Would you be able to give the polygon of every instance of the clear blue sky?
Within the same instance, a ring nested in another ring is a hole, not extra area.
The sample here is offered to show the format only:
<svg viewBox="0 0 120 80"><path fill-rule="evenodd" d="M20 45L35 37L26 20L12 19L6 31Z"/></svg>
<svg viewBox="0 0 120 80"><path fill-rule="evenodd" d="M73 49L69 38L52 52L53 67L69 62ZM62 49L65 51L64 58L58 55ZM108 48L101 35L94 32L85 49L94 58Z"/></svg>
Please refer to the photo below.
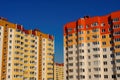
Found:
<svg viewBox="0 0 120 80"><path fill-rule="evenodd" d="M97 15L104 15L114 11L120 10L120 0L1 0L0 3L0 16L7 18L8 18L8 20L14 23L22 24L26 29L33 29L37 27L38 28L43 32L48 33L55 36L55 61L58 62L63 62L63 26L68 22L74 21L86 15L94 16Z"/></svg>

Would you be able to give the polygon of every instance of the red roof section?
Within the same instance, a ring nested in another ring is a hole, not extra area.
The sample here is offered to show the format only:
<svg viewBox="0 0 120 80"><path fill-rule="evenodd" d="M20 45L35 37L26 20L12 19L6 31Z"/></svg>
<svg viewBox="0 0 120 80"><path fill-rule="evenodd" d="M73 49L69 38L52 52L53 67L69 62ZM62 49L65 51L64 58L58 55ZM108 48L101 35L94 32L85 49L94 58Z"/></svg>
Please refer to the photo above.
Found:
<svg viewBox="0 0 120 80"><path fill-rule="evenodd" d="M54 63L58 66L64 66L64 63Z"/></svg>

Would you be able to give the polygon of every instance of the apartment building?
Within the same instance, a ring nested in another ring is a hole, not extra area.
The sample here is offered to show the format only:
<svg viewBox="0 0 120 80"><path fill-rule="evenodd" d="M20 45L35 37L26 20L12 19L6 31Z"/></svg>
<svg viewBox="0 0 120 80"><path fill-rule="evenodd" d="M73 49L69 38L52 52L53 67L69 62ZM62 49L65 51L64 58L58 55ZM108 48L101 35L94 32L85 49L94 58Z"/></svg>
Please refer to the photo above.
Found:
<svg viewBox="0 0 120 80"><path fill-rule="evenodd" d="M0 80L53 80L53 70L49 70L48 68L49 68L53 69L53 65L54 51L54 40L53 36L49 35L50 34L45 34L36 29L34 30L25 30L22 25L15 24L8 21L7 19L0 17ZM46 77L44 79L42 73L45 73ZM43 65L43 63L45 64L47 65ZM44 69L43 71L43 67L45 67ZM51 73L50 75L48 74Z"/></svg>
<svg viewBox="0 0 120 80"><path fill-rule="evenodd" d="M54 80L54 41L53 36L49 36L49 40L48 38L42 38L42 50L43 48L42 53L42 80Z"/></svg>
<svg viewBox="0 0 120 80"><path fill-rule="evenodd" d="M64 80L64 64L62 63L54 63L54 80Z"/></svg>
<svg viewBox="0 0 120 80"><path fill-rule="evenodd" d="M64 80L120 80L120 11L118 11L102 16L96 16L92 17L86 16L83 18L81 18L76 21L65 24L64 29Z"/></svg>

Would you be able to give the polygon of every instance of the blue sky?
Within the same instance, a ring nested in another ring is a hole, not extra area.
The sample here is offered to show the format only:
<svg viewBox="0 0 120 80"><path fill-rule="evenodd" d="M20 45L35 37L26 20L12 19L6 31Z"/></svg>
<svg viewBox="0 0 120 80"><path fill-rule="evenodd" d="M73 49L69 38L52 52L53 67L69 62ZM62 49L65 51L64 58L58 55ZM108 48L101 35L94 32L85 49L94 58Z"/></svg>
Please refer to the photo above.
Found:
<svg viewBox="0 0 120 80"><path fill-rule="evenodd" d="M120 0L1 0L0 3L0 16L7 18L11 22L21 24L27 29L31 29L38 28L43 32L48 33L55 36L55 61L60 63L63 62L63 26L68 22L74 21L86 15L93 16L99 15L103 15L107 14L111 12L120 10Z"/></svg>

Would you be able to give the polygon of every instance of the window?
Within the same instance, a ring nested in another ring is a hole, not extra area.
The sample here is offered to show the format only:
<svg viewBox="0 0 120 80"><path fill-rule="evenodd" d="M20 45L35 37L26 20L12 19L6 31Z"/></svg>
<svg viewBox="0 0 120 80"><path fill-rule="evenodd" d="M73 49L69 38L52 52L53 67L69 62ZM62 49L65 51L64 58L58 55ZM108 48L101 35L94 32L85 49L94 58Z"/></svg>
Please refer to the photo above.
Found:
<svg viewBox="0 0 120 80"><path fill-rule="evenodd" d="M72 34L68 34L68 37L72 37Z"/></svg>
<svg viewBox="0 0 120 80"><path fill-rule="evenodd" d="M79 37L79 40L84 40L84 37Z"/></svg>
<svg viewBox="0 0 120 80"><path fill-rule="evenodd" d="M107 55L103 55L103 58L107 58Z"/></svg>
<svg viewBox="0 0 120 80"><path fill-rule="evenodd" d="M120 25L119 24L115 24L114 23L113 28L120 28Z"/></svg>
<svg viewBox="0 0 120 80"><path fill-rule="evenodd" d="M10 34L10 37L12 37L12 34Z"/></svg>
<svg viewBox="0 0 120 80"><path fill-rule="evenodd" d="M113 41L110 41L110 44L113 44Z"/></svg>
<svg viewBox="0 0 120 80"><path fill-rule="evenodd" d="M86 25L86 28L89 28L89 25Z"/></svg>
<svg viewBox="0 0 120 80"><path fill-rule="evenodd" d="M69 60L73 60L73 57L69 57Z"/></svg>
<svg viewBox="0 0 120 80"><path fill-rule="evenodd" d="M83 34L83 31L79 31L81 32L78 32L78 34Z"/></svg>
<svg viewBox="0 0 120 80"><path fill-rule="evenodd" d="M111 36L113 35L109 34L109 38L113 37Z"/></svg>
<svg viewBox="0 0 120 80"><path fill-rule="evenodd" d="M100 43L97 41L92 43L94 44L92 45L98 45Z"/></svg>
<svg viewBox="0 0 120 80"><path fill-rule="evenodd" d="M100 51L100 48L93 48L93 51Z"/></svg>
<svg viewBox="0 0 120 80"><path fill-rule="evenodd" d="M10 50L9 55L11 55L11 51Z"/></svg>
<svg viewBox="0 0 120 80"><path fill-rule="evenodd" d="M89 75L89 79L91 79L91 75Z"/></svg>
<svg viewBox="0 0 120 80"><path fill-rule="evenodd" d="M108 75L104 75L104 78L108 78Z"/></svg>
<svg viewBox="0 0 120 80"><path fill-rule="evenodd" d="M102 28L104 25L105 27L105 23L101 23Z"/></svg>
<svg viewBox="0 0 120 80"><path fill-rule="evenodd" d="M120 70L120 66L117 66L117 70Z"/></svg>
<svg viewBox="0 0 120 80"><path fill-rule="evenodd" d="M8 75L8 78L10 78L10 75Z"/></svg>
<svg viewBox="0 0 120 80"><path fill-rule="evenodd" d="M117 74L117 77L120 77L120 74Z"/></svg>
<svg viewBox="0 0 120 80"><path fill-rule="evenodd" d="M106 52L106 48L103 48L103 52Z"/></svg>
<svg viewBox="0 0 120 80"><path fill-rule="evenodd" d="M88 62L88 65L91 66L91 62Z"/></svg>
<svg viewBox="0 0 120 80"><path fill-rule="evenodd" d="M83 75L78 76L81 78L79 79L85 79L85 76Z"/></svg>
<svg viewBox="0 0 120 80"><path fill-rule="evenodd" d="M90 49L88 49L88 53L90 53Z"/></svg>
<svg viewBox="0 0 120 80"><path fill-rule="evenodd" d="M94 77L97 78L101 78L101 75L99 74L94 74Z"/></svg>
<svg viewBox="0 0 120 80"><path fill-rule="evenodd" d="M68 40L68 44L69 43L73 42L73 40Z"/></svg>
<svg viewBox="0 0 120 80"><path fill-rule="evenodd" d="M90 46L90 43L87 43L87 46Z"/></svg>
<svg viewBox="0 0 120 80"><path fill-rule="evenodd" d="M96 29L93 29L92 32L98 32L100 30Z"/></svg>
<svg viewBox="0 0 120 80"><path fill-rule="evenodd" d="M70 79L73 78L73 75L70 75L69 77Z"/></svg>
<svg viewBox="0 0 120 80"><path fill-rule="evenodd" d="M116 54L115 52L116 56L120 56L120 52L116 52Z"/></svg>
<svg viewBox="0 0 120 80"><path fill-rule="evenodd" d="M67 53L72 54L73 54L73 51L70 51Z"/></svg>
<svg viewBox="0 0 120 80"><path fill-rule="evenodd" d="M101 61L98 60L94 61L94 65L98 66L99 64L100 66L100 62Z"/></svg>
<svg viewBox="0 0 120 80"><path fill-rule="evenodd" d="M11 57L9 57L9 60L11 60Z"/></svg>
<svg viewBox="0 0 120 80"><path fill-rule="evenodd" d="M80 43L79 46L79 47L83 47L84 45L84 43Z"/></svg>
<svg viewBox="0 0 120 80"><path fill-rule="evenodd" d="M8 63L8 66L11 66L11 63Z"/></svg>
<svg viewBox="0 0 120 80"><path fill-rule="evenodd" d="M115 22L119 21L119 18L115 18L111 21Z"/></svg>
<svg viewBox="0 0 120 80"><path fill-rule="evenodd" d="M120 63L120 59L116 59L116 62L119 63Z"/></svg>
<svg viewBox="0 0 120 80"><path fill-rule="evenodd" d="M105 32L105 29L102 29L102 32Z"/></svg>
<svg viewBox="0 0 120 80"><path fill-rule="evenodd" d="M98 71L102 70L98 67L93 69L95 70L93 71Z"/></svg>
<svg viewBox="0 0 120 80"><path fill-rule="evenodd" d="M87 34L91 33L89 32L91 31L87 31Z"/></svg>
<svg viewBox="0 0 120 80"><path fill-rule="evenodd" d="M91 59L91 56L88 56L88 59Z"/></svg>
<svg viewBox="0 0 120 80"><path fill-rule="evenodd" d="M78 28L79 29L83 28L83 26L81 25L79 25Z"/></svg>
<svg viewBox="0 0 120 80"><path fill-rule="evenodd" d="M93 35L92 38L94 39L99 38L99 35Z"/></svg>
<svg viewBox="0 0 120 80"><path fill-rule="evenodd" d="M83 68L78 69L81 71L79 72L85 72L85 69Z"/></svg>
<svg viewBox="0 0 120 80"><path fill-rule="evenodd" d="M71 32L72 30L72 28L67 29L68 32Z"/></svg>
<svg viewBox="0 0 120 80"><path fill-rule="evenodd" d="M73 66L73 63L69 63L69 66Z"/></svg>
<svg viewBox="0 0 120 80"><path fill-rule="evenodd" d="M92 56L95 58L99 58L100 56L100 54L96 54Z"/></svg>
<svg viewBox="0 0 120 80"><path fill-rule="evenodd" d="M12 32L12 29L10 29L10 32Z"/></svg>
<svg viewBox="0 0 120 80"><path fill-rule="evenodd" d="M69 46L67 47L69 48L73 48L73 45Z"/></svg>
<svg viewBox="0 0 120 80"><path fill-rule="evenodd" d="M84 56L80 56L80 59L84 59Z"/></svg>
<svg viewBox="0 0 120 80"><path fill-rule="evenodd" d="M13 46L9 46L9 49L13 48L11 47Z"/></svg>
<svg viewBox="0 0 120 80"><path fill-rule="evenodd" d="M120 45L116 45L115 48L118 49L120 48Z"/></svg>
<svg viewBox="0 0 120 80"><path fill-rule="evenodd" d="M84 49L80 49L79 52L80 53L84 53Z"/></svg>
<svg viewBox="0 0 120 80"><path fill-rule="evenodd" d="M102 45L106 45L106 42L102 42Z"/></svg>
<svg viewBox="0 0 120 80"><path fill-rule="evenodd" d="M120 31L117 31L112 34L116 35L120 35Z"/></svg>
<svg viewBox="0 0 120 80"><path fill-rule="evenodd" d="M115 38L115 42L120 42L120 38Z"/></svg>
<svg viewBox="0 0 120 80"><path fill-rule="evenodd" d="M102 39L106 38L106 35L102 35Z"/></svg>
<svg viewBox="0 0 120 80"><path fill-rule="evenodd" d="M73 72L73 69L69 69L69 72Z"/></svg>
<svg viewBox="0 0 120 80"><path fill-rule="evenodd" d="M9 43L12 43L12 40L10 40Z"/></svg>
<svg viewBox="0 0 120 80"><path fill-rule="evenodd" d="M98 22L95 22L91 25L94 27L94 26L98 26Z"/></svg>
<svg viewBox="0 0 120 80"><path fill-rule="evenodd" d="M110 33L112 30L112 28L109 28Z"/></svg>
<svg viewBox="0 0 120 80"><path fill-rule="evenodd" d="M79 65L82 66L84 65L84 62L79 62Z"/></svg>
<svg viewBox="0 0 120 80"><path fill-rule="evenodd" d="M104 61L103 64L106 65L107 65L107 61Z"/></svg>
<svg viewBox="0 0 120 80"><path fill-rule="evenodd" d="M87 40L90 40L90 37L87 37Z"/></svg>
<svg viewBox="0 0 120 80"><path fill-rule="evenodd" d="M109 70L106 68L104 68L104 72L107 72Z"/></svg>
<svg viewBox="0 0 120 80"><path fill-rule="evenodd" d="M116 78L116 75L112 75L112 78Z"/></svg>
<svg viewBox="0 0 120 80"><path fill-rule="evenodd" d="M91 72L91 69L88 69L89 72Z"/></svg>
<svg viewBox="0 0 120 80"><path fill-rule="evenodd" d="M8 69L8 72L12 71L10 70L12 69Z"/></svg>

